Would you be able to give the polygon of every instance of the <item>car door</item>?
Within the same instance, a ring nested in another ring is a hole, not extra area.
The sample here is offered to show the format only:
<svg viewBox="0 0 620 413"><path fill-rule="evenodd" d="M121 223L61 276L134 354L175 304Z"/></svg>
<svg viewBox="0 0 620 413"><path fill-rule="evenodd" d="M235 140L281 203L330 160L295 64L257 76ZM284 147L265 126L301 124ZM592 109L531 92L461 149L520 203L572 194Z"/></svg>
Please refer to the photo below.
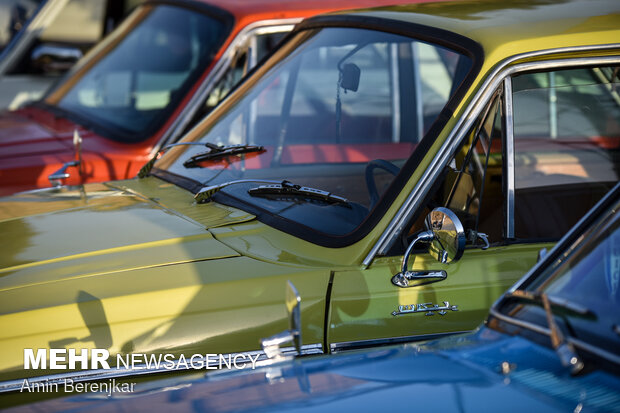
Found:
<svg viewBox="0 0 620 413"><path fill-rule="evenodd" d="M409 269L430 276L444 271L446 276L412 282L403 287L392 283L392 277L401 271L404 248L392 247L391 251L374 259L367 268L335 272L332 281L327 337L331 351L402 340L423 339L442 334L471 330L482 322L490 305L534 264L540 250L559 238L619 180L620 100L617 93L619 69L616 57L609 63L590 66L595 60L554 62L558 69L534 70L541 66L523 64L512 69L514 74L505 77L472 126L461 136L463 143L435 179L432 188L415 215L403 225L407 233L401 233L402 245L411 245L413 235L425 229L421 221L436 206L448 207L461 220L467 240L467 246L460 261L450 264L441 263L431 257L424 245L413 249Z"/></svg>

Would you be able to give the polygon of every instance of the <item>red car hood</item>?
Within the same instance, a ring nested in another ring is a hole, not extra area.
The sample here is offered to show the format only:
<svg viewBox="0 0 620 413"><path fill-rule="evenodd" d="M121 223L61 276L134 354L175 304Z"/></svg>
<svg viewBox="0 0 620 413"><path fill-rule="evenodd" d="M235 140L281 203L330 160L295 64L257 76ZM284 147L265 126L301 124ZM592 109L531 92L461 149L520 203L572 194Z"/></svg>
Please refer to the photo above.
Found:
<svg viewBox="0 0 620 413"><path fill-rule="evenodd" d="M0 161L6 159L13 159L26 156L35 156L41 154L47 155L65 153L69 155L73 154L73 132L77 128L81 131L81 127L65 118L58 118L51 113L40 109L28 108L23 110L0 113Z"/></svg>
<svg viewBox="0 0 620 413"><path fill-rule="evenodd" d="M76 185L87 182L99 182L109 180L123 179L134 176L142 165L149 159L153 139L130 145L105 138L64 117L56 115L52 112L39 107L29 107L17 111L0 113L0 196L22 191L50 186L48 176L57 171L66 163L75 159L75 150L72 138L76 129L83 139L81 172L74 168L69 169L71 177L66 180L66 185Z"/></svg>

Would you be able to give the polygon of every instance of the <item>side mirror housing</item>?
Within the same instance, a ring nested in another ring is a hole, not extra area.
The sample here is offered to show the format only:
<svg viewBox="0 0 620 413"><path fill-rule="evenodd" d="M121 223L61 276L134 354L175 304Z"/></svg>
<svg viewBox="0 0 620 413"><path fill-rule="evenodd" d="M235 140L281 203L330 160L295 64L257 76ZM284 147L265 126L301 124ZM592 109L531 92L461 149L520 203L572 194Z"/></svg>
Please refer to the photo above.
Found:
<svg viewBox="0 0 620 413"><path fill-rule="evenodd" d="M83 55L82 51L79 49L74 47L50 44L41 44L34 49L30 57L32 67L37 70L46 74L63 73L69 70Z"/></svg>
<svg viewBox="0 0 620 413"><path fill-rule="evenodd" d="M428 253L441 263L449 264L456 261L461 258L466 244L466 238L463 226L457 216L447 208L440 207L435 209L427 216L426 221L429 230L421 232L411 243L404 254L400 272L392 277L392 284L403 288L422 285L440 281L447 277L447 273L442 270L428 270L420 271L408 270L408 260L414 247L417 242L427 242L430 244Z"/></svg>
<svg viewBox="0 0 620 413"><path fill-rule="evenodd" d="M340 86L346 91L351 91L356 92L359 87L361 71L357 65L353 63L347 63L342 67L341 72Z"/></svg>
<svg viewBox="0 0 620 413"><path fill-rule="evenodd" d="M466 239L463 225L455 214L447 208L440 207L435 209L427 216L426 220L427 224L434 236L429 248L429 253L441 263L449 263L457 261L461 258L466 244Z"/></svg>

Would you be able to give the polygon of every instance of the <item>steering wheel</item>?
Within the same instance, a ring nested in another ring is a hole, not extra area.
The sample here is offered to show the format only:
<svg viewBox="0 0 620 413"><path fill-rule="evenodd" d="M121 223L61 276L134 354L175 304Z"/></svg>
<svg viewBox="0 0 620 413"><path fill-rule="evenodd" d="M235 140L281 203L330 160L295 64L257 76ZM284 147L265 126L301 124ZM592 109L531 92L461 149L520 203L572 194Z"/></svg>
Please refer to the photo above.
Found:
<svg viewBox="0 0 620 413"><path fill-rule="evenodd" d="M369 209L371 209L375 206L379 199L379 195L374 178L374 170L378 168L382 169L391 174L395 176L400 172L400 168L392 163L382 159L376 159L369 162L368 163L365 168L365 177L366 183L370 198L370 205Z"/></svg>

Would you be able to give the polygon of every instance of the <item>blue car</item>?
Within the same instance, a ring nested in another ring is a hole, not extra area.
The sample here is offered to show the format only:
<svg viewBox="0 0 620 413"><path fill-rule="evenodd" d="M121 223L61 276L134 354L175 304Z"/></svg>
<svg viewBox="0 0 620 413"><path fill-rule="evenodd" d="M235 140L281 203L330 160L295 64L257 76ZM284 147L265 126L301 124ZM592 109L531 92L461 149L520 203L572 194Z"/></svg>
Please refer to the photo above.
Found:
<svg viewBox="0 0 620 413"><path fill-rule="evenodd" d="M166 379L139 384L131 393L114 394L88 393L24 406L33 411L177 411L297 411L310 412L339 411L478 412L484 411L503 412L620 412L620 183L521 280L500 298L492 308L485 324L474 333L448 337L440 340L360 351L325 357L287 358L276 359L255 370L227 371L190 376L173 374Z"/></svg>

